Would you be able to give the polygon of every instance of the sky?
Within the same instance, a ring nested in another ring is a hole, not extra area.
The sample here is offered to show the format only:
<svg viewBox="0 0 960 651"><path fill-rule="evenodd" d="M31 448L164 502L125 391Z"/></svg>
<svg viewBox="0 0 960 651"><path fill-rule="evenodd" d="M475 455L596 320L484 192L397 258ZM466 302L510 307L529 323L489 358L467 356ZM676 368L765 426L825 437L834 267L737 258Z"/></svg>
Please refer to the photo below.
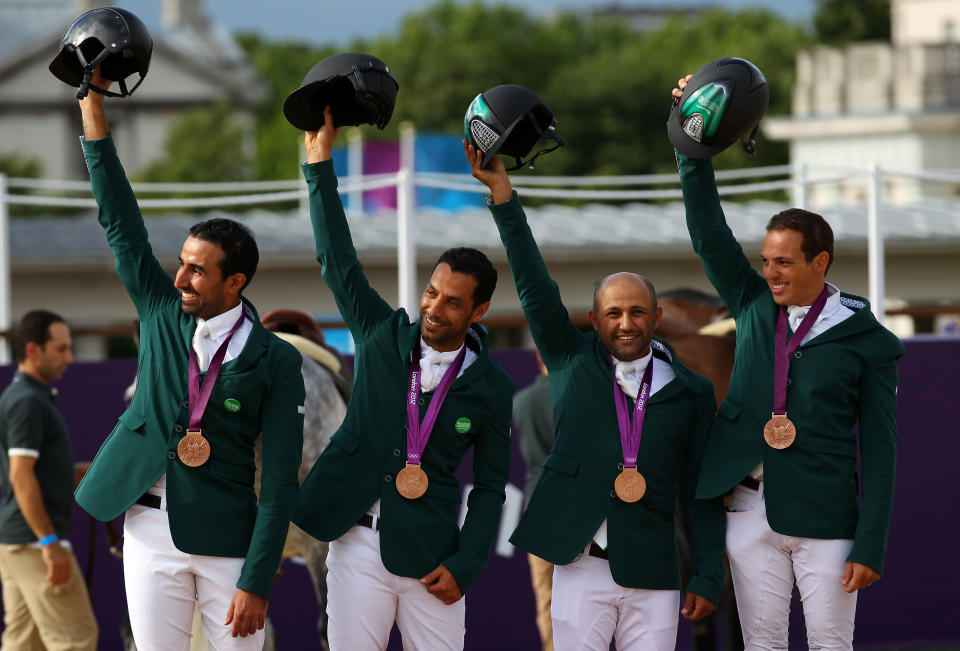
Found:
<svg viewBox="0 0 960 651"><path fill-rule="evenodd" d="M345 45L358 38L372 38L393 33L404 15L433 4L434 0L205 0L206 11L214 20L232 31L254 31L272 40L295 40L318 44ZM540 15L556 9L579 9L617 4L624 7L647 6L655 7L708 4L731 8L760 6L777 11L789 19L808 23L816 0L715 0L711 2L692 0L655 0L651 2L639 0L501 0L501 3L524 7L531 13ZM160 25L162 0L116 0L115 4L129 9L143 18L148 25Z"/></svg>

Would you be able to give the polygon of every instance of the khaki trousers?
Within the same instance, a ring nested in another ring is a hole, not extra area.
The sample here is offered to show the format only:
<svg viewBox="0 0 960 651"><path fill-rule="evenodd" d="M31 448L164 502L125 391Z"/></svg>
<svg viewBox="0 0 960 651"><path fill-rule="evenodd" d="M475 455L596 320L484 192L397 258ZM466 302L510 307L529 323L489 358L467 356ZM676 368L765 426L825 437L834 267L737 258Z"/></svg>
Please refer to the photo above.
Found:
<svg viewBox="0 0 960 651"><path fill-rule="evenodd" d="M26 545L0 544L0 577L4 606L4 630L2 636L2 651L78 651L95 650L97 646L98 630L88 593L72 550L66 549L72 566L68 583L58 586L50 586L46 581L47 569L40 550Z"/></svg>
<svg viewBox="0 0 960 651"><path fill-rule="evenodd" d="M528 553L528 561L536 606L536 622L540 635L543 651L553 651L553 630L551 614L551 599L553 584L554 564Z"/></svg>

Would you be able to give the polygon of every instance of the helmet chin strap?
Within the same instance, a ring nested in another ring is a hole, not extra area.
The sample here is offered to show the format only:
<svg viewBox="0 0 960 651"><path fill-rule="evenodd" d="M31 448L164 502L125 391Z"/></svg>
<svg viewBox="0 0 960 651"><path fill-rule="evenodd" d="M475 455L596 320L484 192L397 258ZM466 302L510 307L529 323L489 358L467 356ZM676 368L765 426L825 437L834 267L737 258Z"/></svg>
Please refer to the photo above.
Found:
<svg viewBox="0 0 960 651"><path fill-rule="evenodd" d="M122 98L130 95L137 89L144 79L143 73L137 83L128 91L125 79L118 80L118 84L121 92L119 93L100 88L92 83L92 78L93 72L107 57L110 53L105 47L91 62L87 62L81 50L78 47L76 54L82 65L84 70L83 79L77 91L76 98L79 100L85 98L90 90L109 97L118 97Z"/></svg>
<svg viewBox="0 0 960 651"><path fill-rule="evenodd" d="M526 115L531 121L535 129L542 139L554 140L557 144L551 147L540 150L525 162L519 158L515 158L516 164L512 167L507 168L506 171L514 171L526 166L532 171L535 166L535 161L541 156L551 152L566 144L566 141L556 133L556 120L553 120L546 130L542 129L531 111Z"/></svg>

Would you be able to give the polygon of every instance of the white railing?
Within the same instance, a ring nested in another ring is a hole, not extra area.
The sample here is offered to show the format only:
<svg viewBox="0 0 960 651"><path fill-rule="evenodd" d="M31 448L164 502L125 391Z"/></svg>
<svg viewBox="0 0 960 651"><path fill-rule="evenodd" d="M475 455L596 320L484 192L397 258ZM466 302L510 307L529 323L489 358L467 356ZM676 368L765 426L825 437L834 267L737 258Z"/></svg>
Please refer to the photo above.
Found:
<svg viewBox="0 0 960 651"><path fill-rule="evenodd" d="M960 172L929 171L925 172L885 169L872 164L868 169L818 168L818 174L803 166L778 165L716 172L721 197L775 190L792 192L794 205L806 207L810 187L817 184L857 181L865 183L867 188L869 301L879 320L884 321L884 254L882 220L882 189L885 176L960 184ZM359 175L357 163L351 164L349 175L340 179L339 190L352 198L353 213L362 212L362 192L391 187L397 187L398 251L398 279L400 303L412 315L416 314L416 262L415 187L426 187L483 194L487 189L467 174L414 172L413 131L406 128L401 137L401 168L395 173ZM645 189L641 186L678 184L677 174L653 174L649 175L579 177L565 176L515 177L513 186L525 196L561 200L625 201L680 200L682 196L679 188ZM240 183L133 183L134 192L144 193L213 194L220 196L182 198L145 198L138 201L143 209L186 209L264 205L306 200L306 191L301 180ZM0 173L0 329L10 328L9 245L8 215L10 205L91 208L95 207L87 181L9 178ZM81 198L53 195L84 193ZM642 189L596 189L638 186ZM759 181L752 180L779 176L783 179ZM0 346L0 357L6 356L5 349ZM39 192L44 194L25 194L21 191ZM726 181L748 181L731 184Z"/></svg>

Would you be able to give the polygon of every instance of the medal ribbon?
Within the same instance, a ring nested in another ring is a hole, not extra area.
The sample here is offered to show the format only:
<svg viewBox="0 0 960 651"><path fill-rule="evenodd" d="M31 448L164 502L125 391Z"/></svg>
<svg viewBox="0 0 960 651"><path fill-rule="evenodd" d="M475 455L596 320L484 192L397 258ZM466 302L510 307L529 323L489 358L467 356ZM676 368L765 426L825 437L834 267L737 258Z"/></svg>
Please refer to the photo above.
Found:
<svg viewBox="0 0 960 651"><path fill-rule="evenodd" d="M642 429L649 395L651 391L653 359L652 355L644 372L631 419L626 395L617 381L615 371L613 383L616 408L625 468L636 468L639 446L642 435Z"/></svg>
<svg viewBox="0 0 960 651"><path fill-rule="evenodd" d="M809 333L825 305L828 295L827 285L823 289L803 319L788 343L787 338L787 306L779 306L776 328L775 347L774 388L774 405L773 414L786 415L787 382L790 362L790 356L801 344L805 336Z"/></svg>
<svg viewBox="0 0 960 651"><path fill-rule="evenodd" d="M421 424L419 417L418 401L420 396L420 364L421 350L418 342L412 352L407 408L407 463L414 465L420 465L421 457L430 436L443 401L451 385L462 367L466 353L466 344L463 345L458 355L445 372L436 389Z"/></svg>
<svg viewBox="0 0 960 651"><path fill-rule="evenodd" d="M212 358L201 387L199 378L200 374L199 363L195 349L191 346L189 361L189 425L188 430L200 430L201 421L211 394L213 386L219 374L228 345L232 337L244 321L245 315L241 313L241 316L230 331L227 337L221 344Z"/></svg>

